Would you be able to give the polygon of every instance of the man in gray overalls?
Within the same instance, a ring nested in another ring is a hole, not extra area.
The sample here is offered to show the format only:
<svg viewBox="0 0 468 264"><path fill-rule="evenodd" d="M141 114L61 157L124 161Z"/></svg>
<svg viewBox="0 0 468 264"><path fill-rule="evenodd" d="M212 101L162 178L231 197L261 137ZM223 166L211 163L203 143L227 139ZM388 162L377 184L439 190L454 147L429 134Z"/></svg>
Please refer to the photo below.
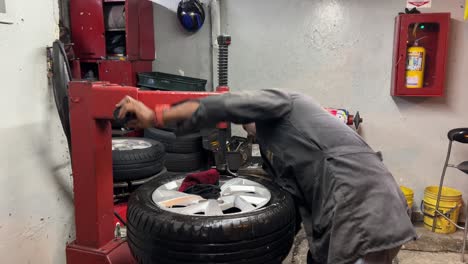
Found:
<svg viewBox="0 0 468 264"><path fill-rule="evenodd" d="M312 99L304 95L289 93L279 90L262 90L253 92L229 93L186 102L167 109L151 110L141 103L129 97L124 98L119 104L122 108L119 117L124 117L127 112L134 112L138 118L128 125L139 128L163 125L170 122L180 122L183 127L210 127L222 121L244 124L256 123L256 134L268 172L281 187L288 191L296 198L309 244L308 263L354 264L355 263L390 264L403 244L417 237L407 212L406 200L393 177L379 157L364 141L358 134L327 112Z"/></svg>

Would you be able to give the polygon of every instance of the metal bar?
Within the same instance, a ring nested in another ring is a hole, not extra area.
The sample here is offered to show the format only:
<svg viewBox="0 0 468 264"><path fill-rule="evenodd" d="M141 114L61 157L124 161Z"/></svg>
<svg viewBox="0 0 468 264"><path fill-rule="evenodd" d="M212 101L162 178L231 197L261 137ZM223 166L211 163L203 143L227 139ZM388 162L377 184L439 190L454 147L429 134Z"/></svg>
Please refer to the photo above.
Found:
<svg viewBox="0 0 468 264"><path fill-rule="evenodd" d="M464 230L465 228L460 226L454 222L449 218L446 216L441 212L437 210L435 210L434 218L434 222L437 217L436 214L438 214L454 225L459 229Z"/></svg>
<svg viewBox="0 0 468 264"><path fill-rule="evenodd" d="M462 263L465 263L465 251L467 235L468 225L468 199L467 202L465 205L465 226L464 230L463 245L462 249L461 258Z"/></svg>
<svg viewBox="0 0 468 264"><path fill-rule="evenodd" d="M153 108L157 105L163 104L170 105L182 102L188 100L193 100L198 99L209 96L220 94L222 93L217 92L192 92L170 91L138 91L138 99L146 105L151 108Z"/></svg>
<svg viewBox="0 0 468 264"><path fill-rule="evenodd" d="M437 213L439 209L440 195L441 197L442 188L446 171L450 157L451 153L452 144L452 140L450 140L449 143L447 154L442 173L440 181L437 199L436 204L435 210ZM433 221L432 230L432 232L435 232L436 226L436 216Z"/></svg>

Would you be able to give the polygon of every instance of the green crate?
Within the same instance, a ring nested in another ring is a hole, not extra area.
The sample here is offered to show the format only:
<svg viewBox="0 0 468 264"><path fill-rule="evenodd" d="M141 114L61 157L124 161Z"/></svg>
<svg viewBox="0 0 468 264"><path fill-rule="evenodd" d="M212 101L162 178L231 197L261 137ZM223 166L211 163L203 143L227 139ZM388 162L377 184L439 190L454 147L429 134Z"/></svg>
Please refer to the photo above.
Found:
<svg viewBox="0 0 468 264"><path fill-rule="evenodd" d="M145 90L155 90L178 91L206 91L206 86L207 80L176 75L159 72L148 72L144 73L138 73L138 86L143 88Z"/></svg>

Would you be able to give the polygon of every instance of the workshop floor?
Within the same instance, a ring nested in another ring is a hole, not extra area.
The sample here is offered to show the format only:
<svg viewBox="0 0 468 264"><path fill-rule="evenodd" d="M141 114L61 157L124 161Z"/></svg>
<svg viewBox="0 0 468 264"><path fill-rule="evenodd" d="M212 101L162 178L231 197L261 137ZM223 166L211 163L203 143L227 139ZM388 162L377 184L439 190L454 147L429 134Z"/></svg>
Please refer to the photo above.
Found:
<svg viewBox="0 0 468 264"><path fill-rule="evenodd" d="M441 235L432 233L420 226L415 228L420 238L417 242L412 242L404 246L405 249L398 254L399 264L461 264L460 256L459 252L461 245L462 231L451 235ZM293 247L289 255L283 263L284 264L306 264L306 258L308 247L304 232L301 230L297 236ZM466 258L468 261L468 252Z"/></svg>

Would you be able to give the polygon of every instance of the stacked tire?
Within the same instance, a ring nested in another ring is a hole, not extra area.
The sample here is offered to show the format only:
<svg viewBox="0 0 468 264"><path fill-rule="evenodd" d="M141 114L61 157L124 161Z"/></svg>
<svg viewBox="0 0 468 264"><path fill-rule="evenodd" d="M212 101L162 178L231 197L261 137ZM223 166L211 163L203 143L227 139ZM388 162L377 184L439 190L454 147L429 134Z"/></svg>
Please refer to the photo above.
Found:
<svg viewBox="0 0 468 264"><path fill-rule="evenodd" d="M172 131L153 128L145 130L144 137L155 140L162 143L165 147L166 155L164 164L168 171L173 172L189 172L198 170L203 166L204 160L204 156L202 144L202 137L200 133L194 133L182 135L178 135Z"/></svg>
<svg viewBox="0 0 468 264"><path fill-rule="evenodd" d="M114 195L121 199L127 196L138 187L156 176L164 173L165 171L164 165L165 155L164 145L154 140L145 138L118 137L112 139L113 176L114 182Z"/></svg>

